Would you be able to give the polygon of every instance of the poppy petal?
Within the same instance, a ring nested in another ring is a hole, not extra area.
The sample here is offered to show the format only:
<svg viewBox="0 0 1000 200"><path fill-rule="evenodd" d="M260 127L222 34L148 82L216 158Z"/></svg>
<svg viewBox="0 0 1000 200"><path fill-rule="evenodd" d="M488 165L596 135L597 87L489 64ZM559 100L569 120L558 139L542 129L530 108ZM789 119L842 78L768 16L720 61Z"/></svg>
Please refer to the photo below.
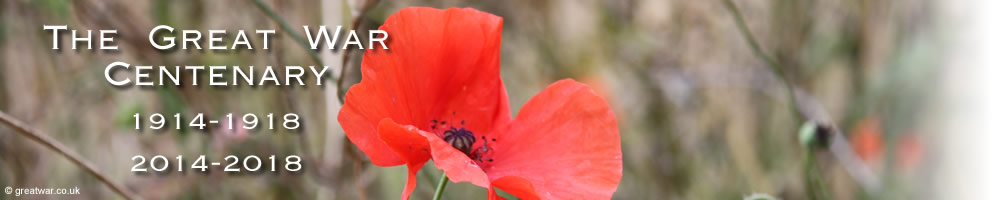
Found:
<svg viewBox="0 0 1000 200"><path fill-rule="evenodd" d="M448 175L450 180L454 182L470 182L485 188L488 184L488 178L481 168L465 154L459 151L443 140L435 134L417 129L413 126L405 126L394 123L389 119L385 119L380 122L379 127L379 135L392 150L396 151L402 158L410 158L406 162L409 169L408 181L402 197L406 199L412 191L416 184L415 177L416 173L430 157L434 158L435 166L441 169Z"/></svg>
<svg viewBox="0 0 1000 200"><path fill-rule="evenodd" d="M491 181L491 184L496 187L501 188L505 191L522 199L533 200L540 199L537 195L534 187L529 180L521 177L515 176L508 176L500 178ZM494 196L499 197L495 192L495 190L491 188L490 191L491 199L493 195Z"/></svg>
<svg viewBox="0 0 1000 200"><path fill-rule="evenodd" d="M537 196L547 199L576 199L589 198L609 199L617 188L622 175L622 159L620 137L615 116L608 104L591 89L585 85L569 79L565 79L554 83L526 103L512 123L500 129L493 147L492 162L485 168L491 179L498 188L523 198Z"/></svg>
<svg viewBox="0 0 1000 200"><path fill-rule="evenodd" d="M479 165L462 152L456 149L436 135L426 132L419 132L424 135L429 144L431 151L431 155L434 160L435 166L445 172L452 182L469 182L475 185L486 188L489 184L487 175Z"/></svg>
<svg viewBox="0 0 1000 200"><path fill-rule="evenodd" d="M423 132L413 126L405 126L397 124L390 119L386 118L379 123L378 132L379 137L395 152L403 158L408 167L408 175L406 185L401 195L401 199L406 200L415 188L417 183L416 178L416 174L430 158L428 144L425 138L418 132Z"/></svg>
<svg viewBox="0 0 1000 200"><path fill-rule="evenodd" d="M460 125L475 132L485 132L510 121L510 112L505 89L499 75L499 59L502 25L502 18L472 9L459 9L455 8L444 10L422 7L403 9L389 17L380 28L389 35L386 44L389 49L374 48L365 51L361 65L362 80L347 92L344 106L339 115L339 121L342 125L348 138L370 157L373 163L379 166L391 166L403 164L406 158L401 158L376 136L376 127L382 119L389 118L399 124L415 126L421 130L432 131L441 129L447 120L454 126Z"/></svg>
<svg viewBox="0 0 1000 200"><path fill-rule="evenodd" d="M377 127L375 123L371 123L371 120L377 118L383 114L371 109L361 109L358 105L352 104L344 104L338 116L338 121L344 130L347 137L354 144L371 159L372 163L378 166L393 166L402 164L405 162L383 142L377 135ZM371 95L367 93L354 93L354 91L348 91L347 102L356 101L351 99L370 99L373 97L358 97L361 95Z"/></svg>

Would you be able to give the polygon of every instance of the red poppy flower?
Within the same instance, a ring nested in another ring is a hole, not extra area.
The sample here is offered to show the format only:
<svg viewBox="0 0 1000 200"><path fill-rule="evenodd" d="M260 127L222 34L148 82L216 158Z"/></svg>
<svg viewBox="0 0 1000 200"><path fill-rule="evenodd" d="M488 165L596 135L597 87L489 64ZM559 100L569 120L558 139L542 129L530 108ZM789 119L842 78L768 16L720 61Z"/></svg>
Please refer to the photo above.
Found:
<svg viewBox="0 0 1000 200"><path fill-rule="evenodd" d="M882 134L882 127L880 118L876 116L868 116L863 119L853 129L851 136L851 144L860 157L871 165L875 162L881 159L884 149Z"/></svg>
<svg viewBox="0 0 1000 200"><path fill-rule="evenodd" d="M345 104L338 118L350 140L369 156L374 164L381 166L408 165L409 177L401 198L406 200L416 185L415 173L430 159L455 182L468 182L490 189L490 198L496 197L494 187L525 199L609 198L616 189L622 174L621 148L616 119L608 104L589 87L571 80L562 80L551 85L524 105L516 119L511 120L505 89L499 75L499 59L502 18L472 9L406 8L389 17L380 29L389 33L388 50L367 50L362 65L362 81L348 91Z"/></svg>
<svg viewBox="0 0 1000 200"><path fill-rule="evenodd" d="M855 151L868 165L875 166L879 165L884 158L883 157L887 150L887 146L883 140L884 135L883 131L881 118L875 115L870 115L861 120L853 130L851 137L851 143ZM918 166L923 154L923 143L918 134L910 132L905 132L898 136L894 150L895 164L904 170L911 170Z"/></svg>

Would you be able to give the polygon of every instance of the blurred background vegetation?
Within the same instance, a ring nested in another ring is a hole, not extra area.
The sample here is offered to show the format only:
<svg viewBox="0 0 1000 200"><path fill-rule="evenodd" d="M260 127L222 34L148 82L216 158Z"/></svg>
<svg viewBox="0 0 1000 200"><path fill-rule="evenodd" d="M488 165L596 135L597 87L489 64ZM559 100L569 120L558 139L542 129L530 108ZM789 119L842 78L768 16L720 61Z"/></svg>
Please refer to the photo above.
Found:
<svg viewBox="0 0 1000 200"><path fill-rule="evenodd" d="M0 109L39 129L76 151L115 181L147 199L396 199L403 187L405 167L380 168L371 164L344 136L335 119L338 104L336 87L255 88L171 87L118 89L103 80L104 67L115 60L144 65L316 65L280 26L251 0L148 0L4 0L0 7ZM724 1L642 0L600 1L555 0L475 1L440 0L418 1L387 1L345 0L321 1L262 0L301 35L301 25L351 26L357 18L358 30L376 29L391 13L408 6L471 7L504 17L502 74L514 111L551 82L569 77L591 85L612 104L619 121L624 159L624 174L615 199L738 199L757 192L785 199L805 199L808 193L802 171L806 149L797 142L799 122L793 117L783 85L747 44ZM816 153L821 181L834 199L919 199L928 196L935 159L935 92L950 33L941 30L944 25L931 0L868 1L864 0L735 0L749 28L767 55L773 56L801 97L804 110L824 110L818 115L839 128L863 166L850 166L824 150ZM69 161L5 127L0 127L0 185L51 187L80 187L85 199L121 198ZM225 155L302 155L306 163L305 172L243 175L179 173L137 175L129 171L135 154L195 157L200 154L220 162ZM221 130L135 131L131 115L135 113L204 113L216 119L227 113L299 113L305 128L299 131L257 131L246 134ZM271 51L157 51L148 44L147 32L160 23L179 29L279 30ZM119 51L51 50L51 37L41 26L66 24L72 29L117 29ZM324 63L338 70L347 57L345 88L359 81L361 52L320 51ZM441 173L429 164L422 172L413 199L429 199ZM449 185L445 199L485 199L486 190L467 183ZM870 168L880 183L874 187L863 186L846 172L848 168Z"/></svg>

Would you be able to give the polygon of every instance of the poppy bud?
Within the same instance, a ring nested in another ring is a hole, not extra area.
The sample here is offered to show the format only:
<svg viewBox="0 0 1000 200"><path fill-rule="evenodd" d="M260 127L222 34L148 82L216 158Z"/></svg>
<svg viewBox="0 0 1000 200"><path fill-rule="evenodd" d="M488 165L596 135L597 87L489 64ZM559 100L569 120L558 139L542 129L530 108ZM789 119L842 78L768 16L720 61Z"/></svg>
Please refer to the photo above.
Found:
<svg viewBox="0 0 1000 200"><path fill-rule="evenodd" d="M802 125L799 131L799 141L801 145L812 148L825 148L828 146L831 133L831 129L828 125L818 124L812 121L808 121Z"/></svg>

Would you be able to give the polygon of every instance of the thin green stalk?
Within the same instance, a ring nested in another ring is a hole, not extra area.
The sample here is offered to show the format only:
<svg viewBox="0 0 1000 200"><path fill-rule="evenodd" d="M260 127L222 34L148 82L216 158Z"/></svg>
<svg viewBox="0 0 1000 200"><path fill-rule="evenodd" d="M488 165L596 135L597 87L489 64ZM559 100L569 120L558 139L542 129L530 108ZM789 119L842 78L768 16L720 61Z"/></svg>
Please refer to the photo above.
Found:
<svg viewBox="0 0 1000 200"><path fill-rule="evenodd" d="M815 199L820 200L831 199L829 195L826 191L826 186L822 179L822 173L818 170L817 161L813 152L810 150L806 152L803 171L806 182L806 184L810 199Z"/></svg>
<svg viewBox="0 0 1000 200"><path fill-rule="evenodd" d="M820 196L824 198L825 199L832 199L832 198L827 190L827 186L825 181L823 181L822 176L823 178L822 170L820 170L819 165L815 164L817 162L818 162L814 157L812 161L813 163L813 169L814 173L811 173L814 175L817 186L817 188L819 191Z"/></svg>
<svg viewBox="0 0 1000 200"><path fill-rule="evenodd" d="M433 199L434 200L440 200L443 195L443 192L449 180L446 174L442 173L442 176L439 182L438 183Z"/></svg>
<svg viewBox="0 0 1000 200"><path fill-rule="evenodd" d="M818 199L817 190L816 192L815 188L811 174L811 170L813 162L810 161L814 158L812 158L812 153L810 152L806 152L805 155L804 162L803 160L804 165L802 169L803 171L803 177L805 177L805 182L807 190L808 198L811 199Z"/></svg>
<svg viewBox="0 0 1000 200"><path fill-rule="evenodd" d="M285 21L285 20L278 15L271 7L266 4L261 0L253 0L256 6L266 13L271 19L276 21L280 25L282 30L287 34L291 36L307 53L314 62L322 67L324 65L321 59L315 54L313 49L311 49L305 39L298 35L294 33L290 27Z"/></svg>
<svg viewBox="0 0 1000 200"><path fill-rule="evenodd" d="M723 0L726 7L731 13L739 29L742 36L756 56L763 60L768 64L769 68L781 81L785 87L789 100L792 113L795 120L793 124L800 124L801 119L799 114L803 112L799 110L796 98L794 94L794 90L789 80L785 75L785 73L779 65L776 60L768 56L762 49L751 33L741 13L732 0Z"/></svg>
<svg viewBox="0 0 1000 200"><path fill-rule="evenodd" d="M794 119L793 124L801 124L802 119L800 115L802 112L798 106L793 86L776 60L772 58L763 51L760 45L753 36L741 13L732 0L722 0L727 9L731 13L742 36L756 56L765 61L774 75L777 76L786 89L789 101L790 110ZM829 199L828 195L825 191L825 183L823 180L823 176L816 166L816 159L811 145L806 145L803 173L810 199Z"/></svg>

